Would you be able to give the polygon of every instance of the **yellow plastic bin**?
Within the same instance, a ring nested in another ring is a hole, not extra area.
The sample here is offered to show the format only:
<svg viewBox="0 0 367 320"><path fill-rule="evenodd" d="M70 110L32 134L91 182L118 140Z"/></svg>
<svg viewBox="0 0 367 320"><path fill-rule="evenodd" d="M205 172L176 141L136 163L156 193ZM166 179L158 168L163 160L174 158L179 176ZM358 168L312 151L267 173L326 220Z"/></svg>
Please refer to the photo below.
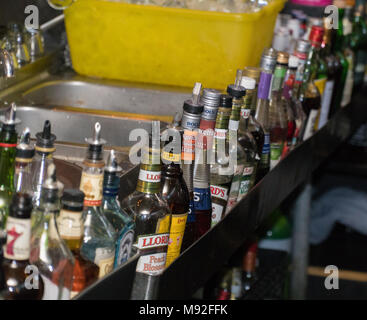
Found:
<svg viewBox="0 0 367 320"><path fill-rule="evenodd" d="M234 81L236 69L245 67L258 65L263 48L271 45L273 30L277 14L283 7L285 0L275 0L258 12L242 14L211 12L185 9L129 4L104 0L78 0L65 11L65 21L73 65L79 74L95 77L190 87L198 80L205 87L222 89Z"/></svg>

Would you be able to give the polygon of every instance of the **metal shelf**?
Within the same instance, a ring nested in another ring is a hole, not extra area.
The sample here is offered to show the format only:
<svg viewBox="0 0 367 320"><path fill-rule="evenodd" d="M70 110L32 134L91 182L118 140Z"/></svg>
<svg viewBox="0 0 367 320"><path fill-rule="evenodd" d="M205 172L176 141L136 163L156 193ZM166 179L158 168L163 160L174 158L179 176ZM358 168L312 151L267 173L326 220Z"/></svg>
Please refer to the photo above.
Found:
<svg viewBox="0 0 367 320"><path fill-rule="evenodd" d="M159 280L159 286L156 297L158 299L183 299L190 298L195 291L206 283L209 278L214 275L231 256L255 230L269 214L281 204L285 199L305 182L309 180L313 172L332 155L342 143L346 141L361 124L367 120L367 109L365 105L367 98L367 90L361 90L353 99L350 105L338 111L332 119L320 130L313 136L295 149L270 172L226 215L224 219L191 246L162 273ZM77 297L79 299L128 299L134 277L137 256L132 261L99 281ZM121 183L123 195L133 192L139 169L135 168L123 177Z"/></svg>

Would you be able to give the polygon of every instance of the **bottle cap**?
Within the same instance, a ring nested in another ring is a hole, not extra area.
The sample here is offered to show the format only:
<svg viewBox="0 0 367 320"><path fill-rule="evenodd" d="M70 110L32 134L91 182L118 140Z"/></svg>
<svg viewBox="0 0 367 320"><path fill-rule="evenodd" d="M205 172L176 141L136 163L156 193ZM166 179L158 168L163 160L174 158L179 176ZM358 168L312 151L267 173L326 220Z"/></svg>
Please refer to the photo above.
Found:
<svg viewBox="0 0 367 320"><path fill-rule="evenodd" d="M290 55L288 62L288 66L291 68L297 68L298 66L298 57L294 56L295 55Z"/></svg>
<svg viewBox="0 0 367 320"><path fill-rule="evenodd" d="M243 86L246 90L250 90L255 89L256 83L255 79L245 76L243 76L241 80L241 86Z"/></svg>
<svg viewBox="0 0 367 320"><path fill-rule="evenodd" d="M289 56L290 55L286 52L279 51L277 55L277 63L284 64L288 64Z"/></svg>
<svg viewBox="0 0 367 320"><path fill-rule="evenodd" d="M246 76L255 79L256 82L259 82L260 77L261 69L256 67L251 67L247 66L249 67L245 67L243 72L243 76Z"/></svg>
<svg viewBox="0 0 367 320"><path fill-rule="evenodd" d="M115 153L116 152L112 149L111 149L109 154L107 162L104 170L107 172L114 173L123 171L122 170L122 168L118 165Z"/></svg>
<svg viewBox="0 0 367 320"><path fill-rule="evenodd" d="M47 172L46 179L42 186L41 196L44 200L49 201L54 201L59 197L62 192L64 186L61 182L57 180L56 175L56 168L55 164L51 163L47 168Z"/></svg>
<svg viewBox="0 0 367 320"><path fill-rule="evenodd" d="M84 192L79 189L65 189L62 196L61 201L64 202L72 202L80 204L83 206L83 204L85 196Z"/></svg>
<svg viewBox="0 0 367 320"><path fill-rule="evenodd" d="M218 107L219 105L219 101L221 93L218 90L209 88L204 88L203 91L203 93L201 97L201 103L205 106L209 106Z"/></svg>
<svg viewBox="0 0 367 320"><path fill-rule="evenodd" d="M297 52L302 53L308 54L309 50L310 50L311 46L310 42L306 40L301 39L297 41L296 50Z"/></svg>
<svg viewBox="0 0 367 320"><path fill-rule="evenodd" d="M236 77L235 84L232 84L227 87L227 93L233 97L238 98L240 98L246 95L246 90L245 88L241 86L242 73L243 73L242 69L238 69L236 75Z"/></svg>
<svg viewBox="0 0 367 320"><path fill-rule="evenodd" d="M36 150L44 151L46 152L50 152L54 151L54 141L56 140L56 136L55 135L51 133L51 124L49 120L45 120L44 127L42 132L38 132L36 135L37 140L36 143Z"/></svg>
<svg viewBox="0 0 367 320"><path fill-rule="evenodd" d="M191 99L185 100L183 107L184 111L188 113L195 114L201 114L204 108L204 107L200 101L200 94L202 86L202 84L198 82L194 84L194 86Z"/></svg>
<svg viewBox="0 0 367 320"><path fill-rule="evenodd" d="M260 67L265 71L268 71L273 72L276 64L277 55L277 51L275 49L271 48L265 48L262 55L260 63Z"/></svg>
<svg viewBox="0 0 367 320"><path fill-rule="evenodd" d="M218 106L225 108L232 108L232 97L229 95L225 94L221 94L220 99L220 105Z"/></svg>
<svg viewBox="0 0 367 320"><path fill-rule="evenodd" d="M30 130L27 126L23 131L21 135L20 140L16 148L16 158L21 159L32 159L34 155L35 151L34 147L30 144Z"/></svg>
<svg viewBox="0 0 367 320"><path fill-rule="evenodd" d="M317 46L317 47L321 46L321 45L323 38L324 31L323 27L318 26L314 25L315 26L312 26L311 32L309 38L310 41L312 46Z"/></svg>
<svg viewBox="0 0 367 320"><path fill-rule="evenodd" d="M5 125L9 125L9 126L18 124L22 121L20 119L16 118L16 104L13 102L7 110L6 109L5 116L0 116L0 121Z"/></svg>
<svg viewBox="0 0 367 320"><path fill-rule="evenodd" d="M102 148L102 147L106 142L105 140L101 138L101 126L99 122L96 122L94 126L93 137L91 138L85 138L85 140L89 145L87 153L87 158L88 160L99 161L103 159ZM103 166L103 160L100 165Z"/></svg>

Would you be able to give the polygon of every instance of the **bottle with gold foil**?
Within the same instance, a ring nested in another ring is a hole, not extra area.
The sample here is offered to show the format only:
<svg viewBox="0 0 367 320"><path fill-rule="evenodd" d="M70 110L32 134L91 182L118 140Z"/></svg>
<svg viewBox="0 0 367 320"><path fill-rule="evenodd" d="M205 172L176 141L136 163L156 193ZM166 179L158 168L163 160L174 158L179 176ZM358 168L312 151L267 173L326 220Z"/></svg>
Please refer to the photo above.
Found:
<svg viewBox="0 0 367 320"><path fill-rule="evenodd" d="M103 146L105 140L101 139L101 125L97 122L94 127L94 136L85 140L89 144L86 158L83 162L84 166L81 178L80 189L85 194L83 215L84 223L84 228L83 243L80 250L83 257L99 266L99 278L100 278L112 271L115 257L115 239L116 235L112 226L104 215L102 208L102 194L104 173Z"/></svg>
<svg viewBox="0 0 367 320"><path fill-rule="evenodd" d="M168 149L168 144L162 149L162 160L161 191L163 199L167 201L172 213L169 241L168 245L166 263L167 268L180 254L182 242L184 235L188 212L189 212L190 201L190 197L188 189L184 180L181 168L180 169L181 155L180 149L178 146L178 152L169 148ZM177 129L170 127L167 132L172 138L171 143L180 145L180 135Z"/></svg>
<svg viewBox="0 0 367 320"><path fill-rule="evenodd" d="M148 299L151 292L150 287L151 283L150 278L161 274L165 268L171 221L171 211L166 200L163 199L161 192L161 172L160 149L160 138L159 121L153 121L152 126L152 147L147 150L147 147L142 150L141 165L136 190L121 202L121 207L135 221L135 233L133 246L133 250L138 252L140 255L137 265L135 279L132 292L132 299Z"/></svg>
<svg viewBox="0 0 367 320"><path fill-rule="evenodd" d="M16 153L17 137L17 133L14 127L21 121L16 118L16 105L13 103L10 108L6 111L5 116L1 117L2 127L0 134L0 238L4 239L6 236L5 227L8 214L8 210L14 190L14 170Z"/></svg>
<svg viewBox="0 0 367 320"><path fill-rule="evenodd" d="M77 189L65 189L61 199L61 208L59 216L57 220L58 229L61 237L73 254L75 262L73 270L73 279L70 297L71 299L98 279L99 271L99 267L94 263L82 257L80 250L82 243L84 230L82 214L83 213L84 193Z"/></svg>

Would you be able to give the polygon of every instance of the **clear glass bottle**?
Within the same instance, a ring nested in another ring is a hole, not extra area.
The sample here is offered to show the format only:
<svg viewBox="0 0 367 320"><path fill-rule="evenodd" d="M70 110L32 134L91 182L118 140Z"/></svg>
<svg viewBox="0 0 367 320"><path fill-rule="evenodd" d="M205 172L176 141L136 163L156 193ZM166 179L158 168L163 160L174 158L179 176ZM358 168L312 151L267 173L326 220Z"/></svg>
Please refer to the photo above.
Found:
<svg viewBox="0 0 367 320"><path fill-rule="evenodd" d="M135 224L132 218L127 213L123 211L117 199L120 187L120 179L119 175L123 169L118 164L114 150L111 149L104 172L103 195L102 206L104 214L113 227L117 236L115 254L114 268L115 268L126 262L130 257L134 238Z"/></svg>
<svg viewBox="0 0 367 320"><path fill-rule="evenodd" d="M105 144L105 140L101 139L101 125L96 121L94 128L94 136L85 140L89 144L86 157L83 163L84 167L82 173L80 185L80 189L85 194L83 215L84 227L83 243L80 250L83 257L99 266L99 278L100 278L112 271L115 257L115 241L116 235L112 226L104 215L102 208L102 201L103 177L104 175L103 144Z"/></svg>
<svg viewBox="0 0 367 320"><path fill-rule="evenodd" d="M30 131L28 127L24 129L19 142L16 148L15 169L14 179L14 183L15 191L29 194L31 196L33 195L32 182L32 161L35 151L34 147L30 143Z"/></svg>
<svg viewBox="0 0 367 320"><path fill-rule="evenodd" d="M84 230L82 214L83 213L84 193L77 189L65 189L61 201L61 209L57 221L58 229L61 237L73 254L75 262L74 264L72 288L70 298L72 298L93 283L98 280L99 268L96 264L86 259L81 255L80 250L83 240L83 236Z"/></svg>
<svg viewBox="0 0 367 320"><path fill-rule="evenodd" d="M5 238L6 234L5 229L8 212L14 190L14 172L16 151L17 139L17 133L15 127L21 121L16 118L16 106L13 102L10 107L0 119L2 126L0 134L0 238Z"/></svg>
<svg viewBox="0 0 367 320"><path fill-rule="evenodd" d="M49 120L46 120L44 124L43 131L36 134L36 144L35 148L36 152L32 164L32 178L33 198L34 206L39 206L42 186L46 178L47 171L49 166L54 163L52 157L55 150L54 141L56 140L56 136L51 133L51 124ZM32 220L34 219L32 216Z"/></svg>
<svg viewBox="0 0 367 320"><path fill-rule="evenodd" d="M73 255L61 237L58 230L56 219L60 211L60 195L64 186L56 179L56 166L53 164L48 167L47 177L43 185L41 194L40 205L33 210L40 218L32 228L30 262L37 266L44 283L44 291L43 300L69 300L72 288L74 261Z"/></svg>

